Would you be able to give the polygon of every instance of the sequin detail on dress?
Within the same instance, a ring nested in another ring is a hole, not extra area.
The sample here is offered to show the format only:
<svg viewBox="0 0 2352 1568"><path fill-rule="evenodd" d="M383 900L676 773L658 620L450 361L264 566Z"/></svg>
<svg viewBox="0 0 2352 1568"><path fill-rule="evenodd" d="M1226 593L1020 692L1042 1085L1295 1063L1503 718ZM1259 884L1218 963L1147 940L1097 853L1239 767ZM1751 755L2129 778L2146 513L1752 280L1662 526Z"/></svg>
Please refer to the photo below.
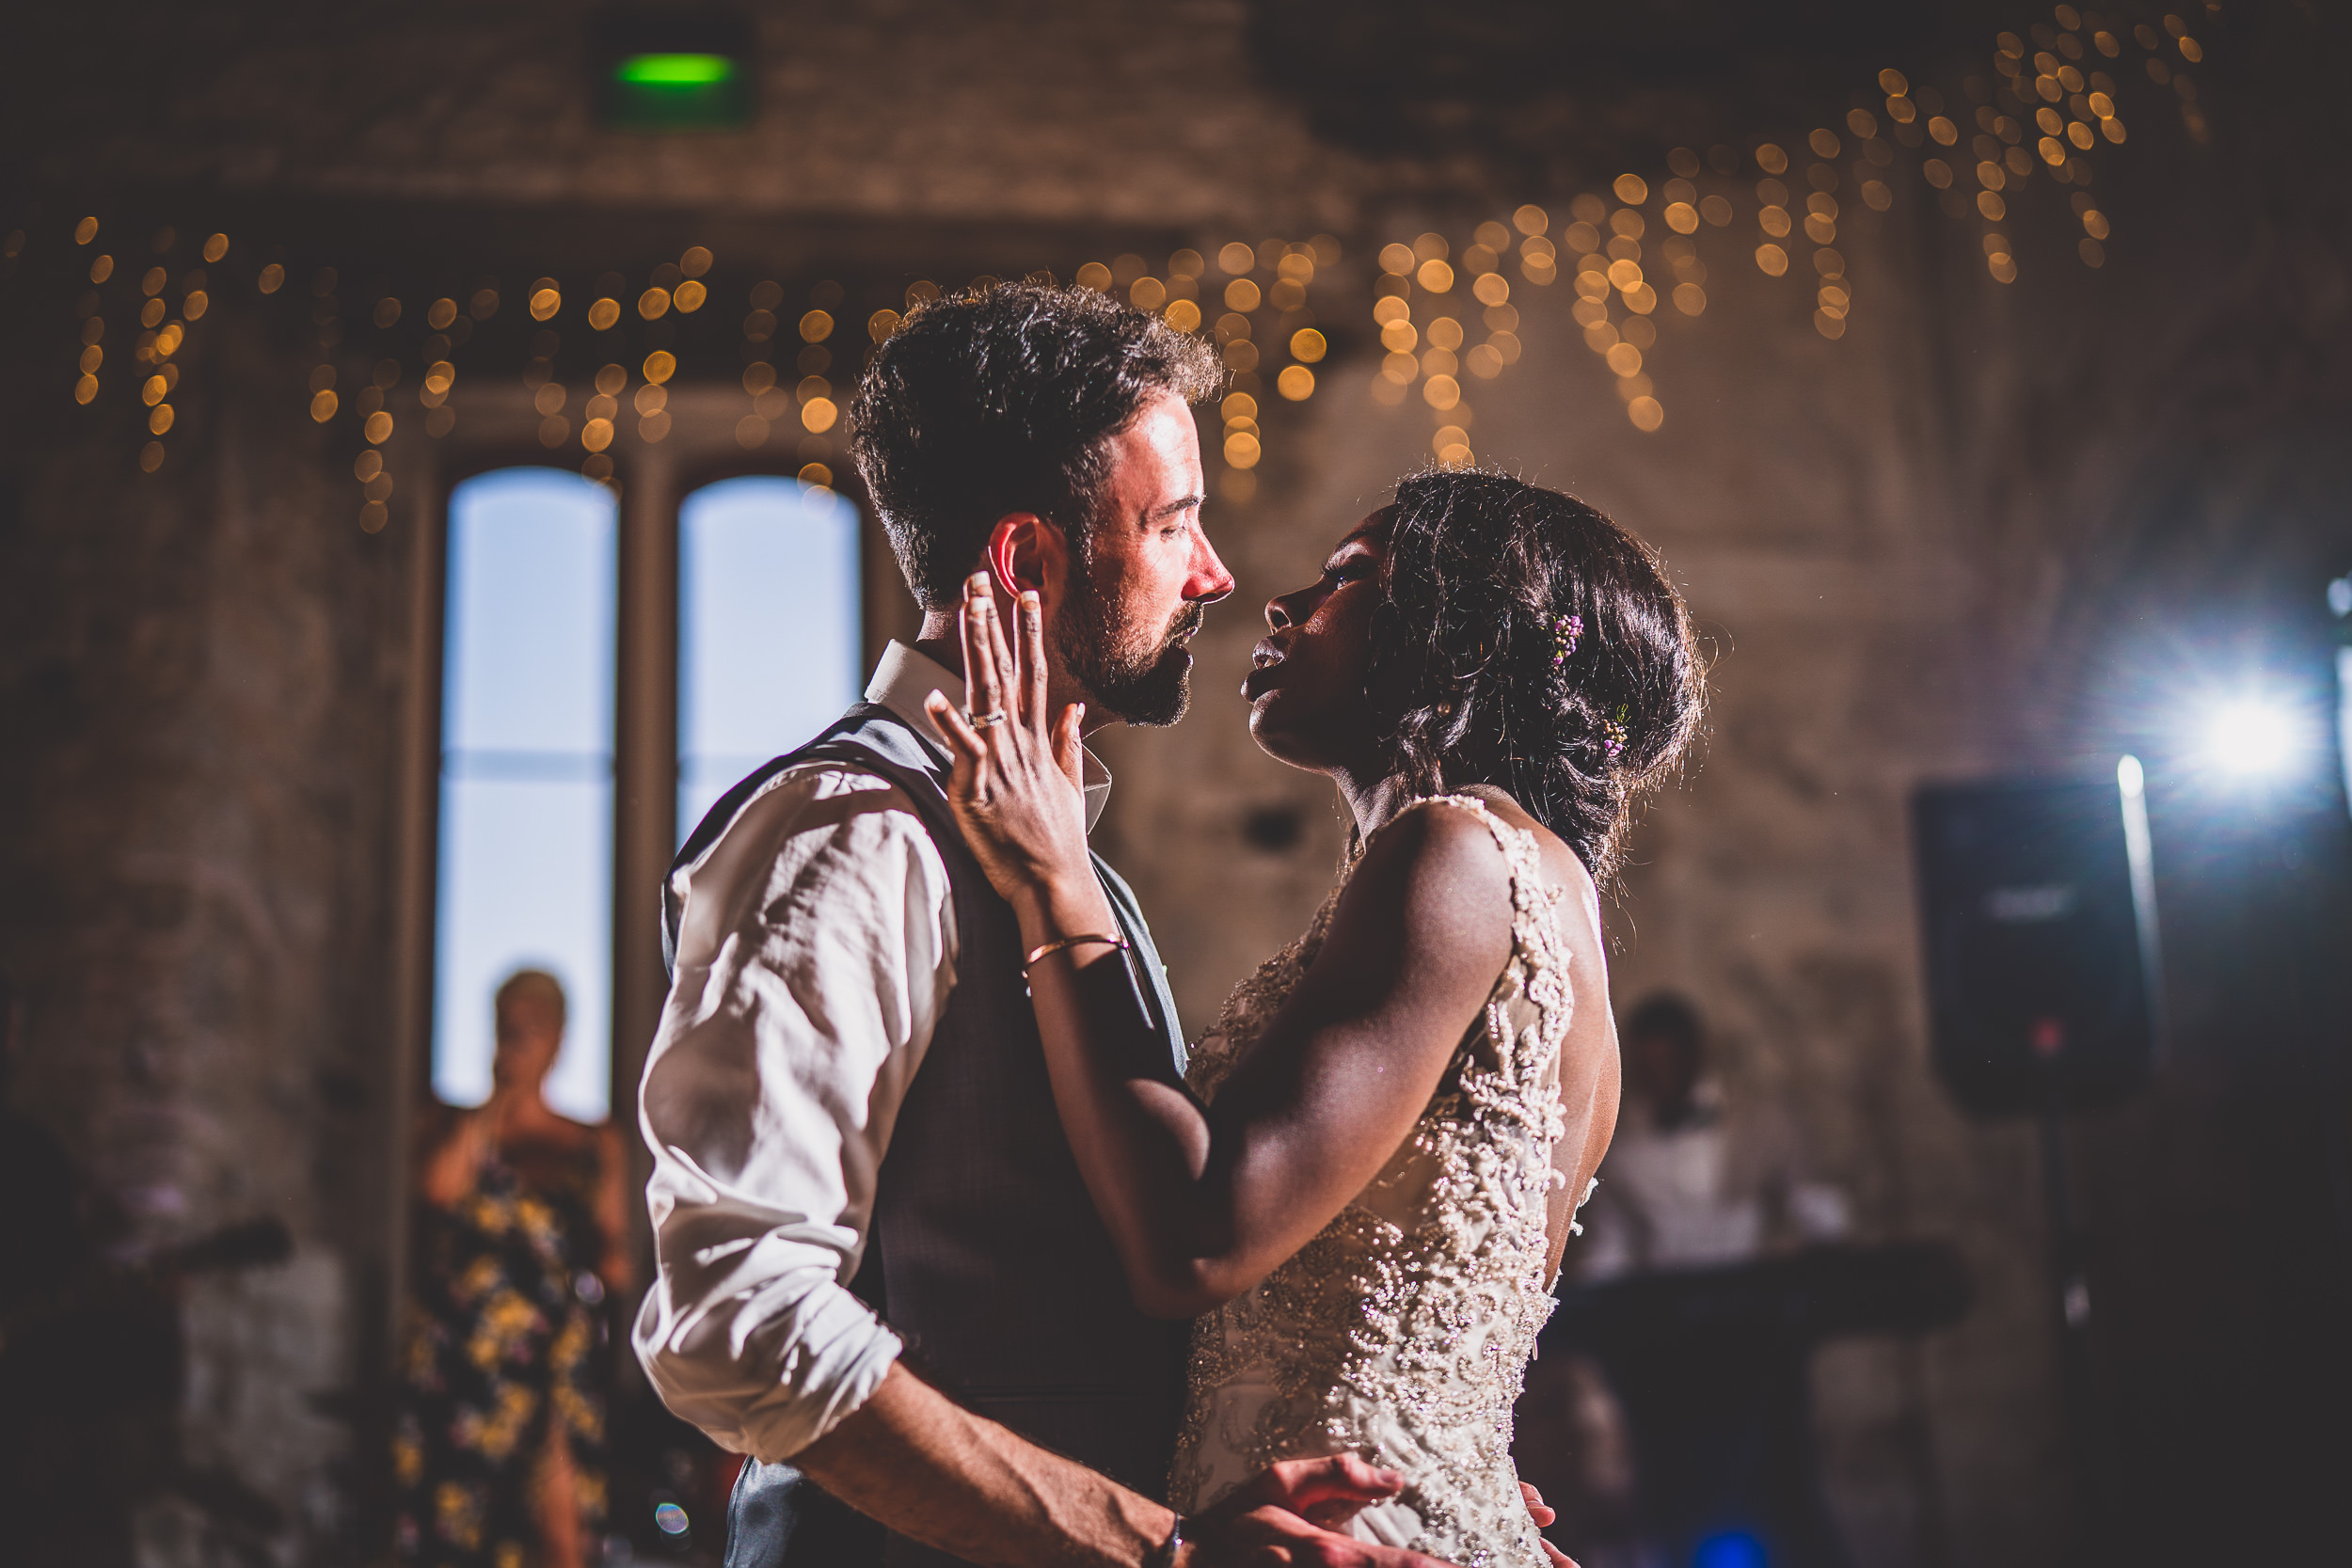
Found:
<svg viewBox="0 0 2352 1568"><path fill-rule="evenodd" d="M1186 1411L1170 1480L1173 1506L1196 1513L1274 1461L1355 1451L1406 1477L1402 1496L1358 1515L1354 1533L1474 1568L1539 1568L1546 1561L1510 1457L1512 1413L1537 1335L1551 1311L1545 1230L1554 1148L1564 1130L1557 1061L1574 1002L1556 913L1565 895L1544 876L1534 835L1501 821L1472 796L1424 799L1473 812L1491 830L1512 870L1513 954L1411 1135L1350 1207L1258 1286L1196 1323ZM1209 1099L1255 1040L1318 954L1346 879L1344 875L1304 935L1237 989L1193 1054L1188 1078Z"/></svg>

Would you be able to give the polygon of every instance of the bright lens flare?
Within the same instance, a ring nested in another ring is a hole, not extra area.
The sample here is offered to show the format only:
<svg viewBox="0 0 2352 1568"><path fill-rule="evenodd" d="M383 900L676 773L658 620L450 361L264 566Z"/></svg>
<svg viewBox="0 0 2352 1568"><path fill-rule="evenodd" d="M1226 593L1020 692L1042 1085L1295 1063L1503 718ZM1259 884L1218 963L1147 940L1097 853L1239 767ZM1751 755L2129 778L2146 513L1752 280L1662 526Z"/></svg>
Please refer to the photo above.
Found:
<svg viewBox="0 0 2352 1568"><path fill-rule="evenodd" d="M2257 697L2243 697L2217 703L2205 714L2201 739L2204 761L2217 772L2249 782L2288 772L2306 748L2305 729L2295 711L2278 701Z"/></svg>

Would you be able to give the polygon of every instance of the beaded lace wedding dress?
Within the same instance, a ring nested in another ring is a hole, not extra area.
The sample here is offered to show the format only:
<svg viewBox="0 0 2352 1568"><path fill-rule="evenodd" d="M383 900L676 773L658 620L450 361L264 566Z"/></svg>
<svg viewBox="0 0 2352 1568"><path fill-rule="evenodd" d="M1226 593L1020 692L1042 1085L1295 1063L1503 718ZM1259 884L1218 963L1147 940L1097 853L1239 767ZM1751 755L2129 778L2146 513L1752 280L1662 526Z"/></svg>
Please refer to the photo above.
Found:
<svg viewBox="0 0 2352 1568"><path fill-rule="evenodd" d="M1470 810L1492 831L1512 869L1513 954L1409 1137L1356 1199L1299 1252L1250 1291L1197 1322L1186 1407L1171 1475L1171 1505L1188 1513L1203 1509L1274 1461L1354 1451L1406 1477L1404 1493L1356 1516L1354 1534L1474 1568L1539 1568L1546 1561L1510 1457L1512 1413L1537 1335L1551 1311L1546 1222L1562 1117L1558 1054L1574 1003L1556 914L1565 894L1544 875L1534 835L1502 822L1472 796L1443 796L1414 802ZM1336 887L1305 934L1238 988L1191 1059L1190 1084L1207 1100L1280 1006L1319 951L1342 889Z"/></svg>

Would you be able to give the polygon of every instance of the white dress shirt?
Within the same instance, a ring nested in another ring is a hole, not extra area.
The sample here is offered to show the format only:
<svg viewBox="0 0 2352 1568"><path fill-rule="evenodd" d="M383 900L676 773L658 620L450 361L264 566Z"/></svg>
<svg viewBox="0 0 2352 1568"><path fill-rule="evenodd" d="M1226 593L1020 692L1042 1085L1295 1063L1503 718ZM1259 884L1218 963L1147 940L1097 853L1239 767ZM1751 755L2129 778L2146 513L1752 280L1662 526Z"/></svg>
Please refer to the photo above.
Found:
<svg viewBox="0 0 2352 1568"><path fill-rule="evenodd" d="M1820 1243L1840 1239L1850 1223L1843 1191L1809 1178L1801 1143L1788 1118L1769 1107L1726 1110L1720 1085L1710 1080L1699 1085L1694 1112L1672 1128L1659 1128L1646 1104L1634 1095L1627 1097L1618 1131L1600 1166L1585 1246L1577 1261L1579 1278L1591 1282L1645 1271L1720 1267L1752 1260L1768 1253L1776 1242Z"/></svg>
<svg viewBox="0 0 2352 1568"><path fill-rule="evenodd" d="M641 1132L655 1159L647 1192L659 1267L631 1333L637 1356L666 1405L724 1447L772 1463L801 1450L866 1402L901 1351L900 1339L846 1288L861 1260L878 1175L897 1116L956 982L957 933L946 862L902 789L879 775L829 761L787 768L760 787L705 854L672 874L682 912L673 980L641 1085ZM962 706L963 681L924 655L892 642L865 694L945 748L922 704L934 689ZM1109 781L1089 754L1088 824L1098 816Z"/></svg>

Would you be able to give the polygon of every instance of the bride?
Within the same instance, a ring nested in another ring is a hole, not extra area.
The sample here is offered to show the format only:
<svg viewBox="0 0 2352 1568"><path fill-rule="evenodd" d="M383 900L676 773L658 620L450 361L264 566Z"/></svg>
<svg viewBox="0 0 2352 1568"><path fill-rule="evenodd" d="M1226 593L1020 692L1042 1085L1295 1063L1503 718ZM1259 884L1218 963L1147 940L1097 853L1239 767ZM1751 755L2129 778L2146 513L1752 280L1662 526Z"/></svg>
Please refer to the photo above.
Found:
<svg viewBox="0 0 2352 1568"><path fill-rule="evenodd" d="M1581 501L1497 473L1423 472L1338 544L1315 582L1272 601L1246 684L1253 738L1274 758L1331 776L1355 823L1345 870L1306 933L1239 987L1192 1056L1184 1089L1156 1076L1111 911L1089 864L1077 774L1082 706L1048 715L1040 605L1025 594L1009 647L984 588L969 594L962 616L970 715L934 694L931 712L957 751L949 797L968 841L1018 914L1057 1110L1140 1307L1198 1321L1169 1502L1197 1513L1275 1461L1354 1452L1403 1477L1402 1492L1354 1515L1355 1535L1476 1567L1547 1560L1510 1459L1512 1412L1574 1221L1613 1129L1620 1082L1595 880L1611 875L1634 798L1678 757L1696 725L1703 679L1683 607L1648 549Z"/></svg>

